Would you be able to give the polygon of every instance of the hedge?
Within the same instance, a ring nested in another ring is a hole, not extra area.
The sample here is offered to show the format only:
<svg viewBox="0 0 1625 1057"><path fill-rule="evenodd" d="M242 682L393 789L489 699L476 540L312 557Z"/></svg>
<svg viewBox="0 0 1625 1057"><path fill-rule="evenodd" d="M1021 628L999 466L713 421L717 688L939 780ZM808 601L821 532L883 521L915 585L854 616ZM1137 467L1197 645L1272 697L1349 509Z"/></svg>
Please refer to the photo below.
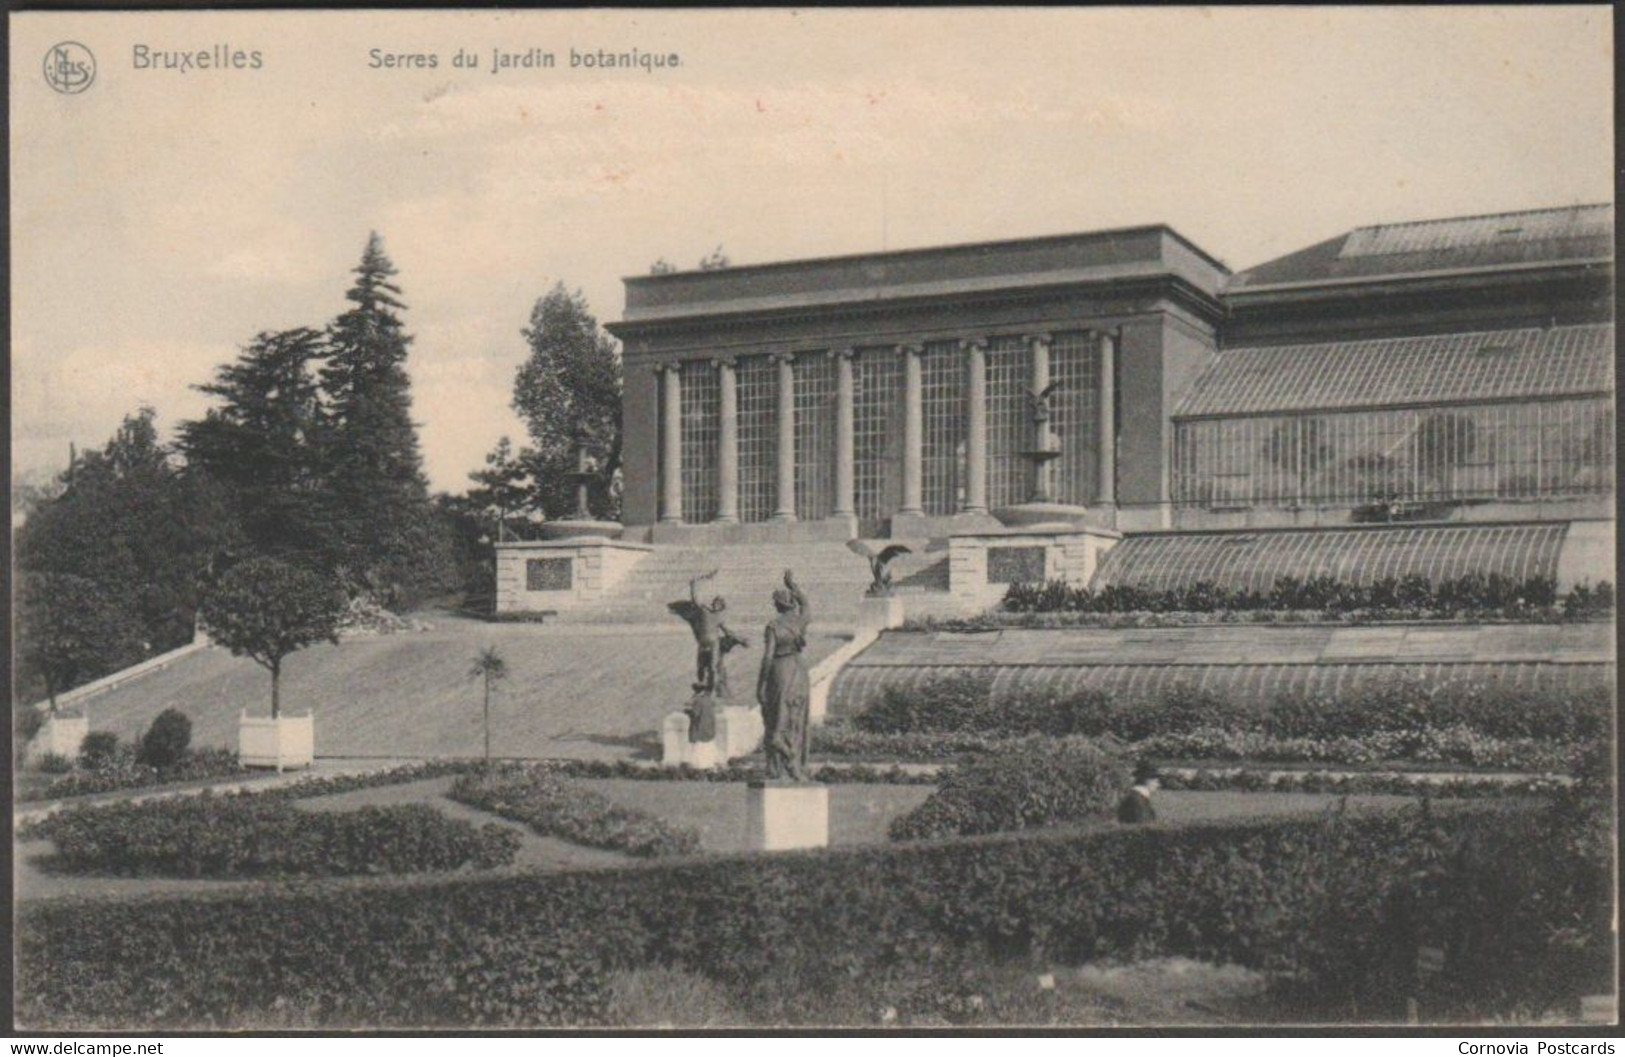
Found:
<svg viewBox="0 0 1625 1057"><path fill-rule="evenodd" d="M897 965L930 966L965 957L1048 966L1117 957L1176 955L1271 970L1374 1020L1396 1020L1412 992L1418 943L1444 947L1451 1008L1464 1015L1530 1016L1606 986L1610 962L1608 846L1582 840L1581 827L1532 808L1359 814L1321 818L1055 831L813 852L703 858L617 869L406 882L319 882L277 894L225 893L119 901L72 899L23 904L18 917L18 1023L32 1029L211 1029L289 1024L380 1027L595 1024L604 1014L603 972L664 965L699 972L743 994L769 987L792 994L881 976Z"/></svg>
<svg viewBox="0 0 1625 1057"><path fill-rule="evenodd" d="M427 805L370 806L348 811L301 811L285 798L240 794L220 796L208 792L195 796L70 808L21 829L21 839L49 839L56 850L46 861L47 868L66 873L199 878L236 878L393 873L453 869L467 865L482 868L511 864L519 846L519 837L509 829L491 823L477 830L468 822L450 819Z"/></svg>
<svg viewBox="0 0 1625 1057"><path fill-rule="evenodd" d="M459 778L448 795L459 802L529 825L535 832L586 846L622 851L641 857L692 854L700 850L699 834L691 828L670 825L648 813L618 804L591 790L566 782L543 768L506 768L494 773L465 775Z"/></svg>
<svg viewBox="0 0 1625 1057"><path fill-rule="evenodd" d="M1062 695L1016 692L994 695L992 673L962 672L927 679L913 686L888 686L878 701L851 719L857 730L874 733L990 733L1012 736L1036 733L1115 737L1133 741L1214 728L1277 737L1319 739L1362 736L1380 732L1424 733L1459 728L1488 737L1578 741L1608 736L1613 710L1612 689L1600 686L1577 691L1529 690L1455 682L1433 684L1402 678L1358 685L1335 696L1285 691L1264 700L1228 697L1182 685L1156 696L1115 696L1093 689Z"/></svg>
<svg viewBox="0 0 1625 1057"><path fill-rule="evenodd" d="M1172 612L1201 613L1261 611L1313 611L1325 614L1362 613L1382 619L1488 617L1512 619L1605 619L1613 612L1615 592L1608 582L1581 585L1561 596L1554 579L1539 577L1518 580L1495 572L1487 576L1474 573L1435 582L1420 574L1356 584L1330 576L1278 578L1268 592L1229 588L1202 581L1182 588L1159 590L1113 584L1097 590L1063 581L1010 584L1000 607L1007 612L1155 613Z"/></svg>
<svg viewBox="0 0 1625 1057"><path fill-rule="evenodd" d="M944 774L936 791L916 808L892 821L887 832L892 839L901 840L1010 831L1109 816L1130 785L1130 770L1122 759L1081 738L1052 738L1040 736L1008 743L985 755L973 757Z"/></svg>

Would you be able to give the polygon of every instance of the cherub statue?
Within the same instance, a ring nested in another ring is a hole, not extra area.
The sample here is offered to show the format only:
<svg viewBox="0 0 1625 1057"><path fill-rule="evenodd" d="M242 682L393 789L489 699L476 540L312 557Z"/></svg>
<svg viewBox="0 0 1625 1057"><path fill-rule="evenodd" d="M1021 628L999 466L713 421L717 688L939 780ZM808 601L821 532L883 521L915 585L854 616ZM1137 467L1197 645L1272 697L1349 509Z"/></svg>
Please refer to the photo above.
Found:
<svg viewBox="0 0 1625 1057"><path fill-rule="evenodd" d="M893 581L889 568L890 563L902 554L912 553L910 548L901 544L891 544L877 551L861 540L854 539L847 542L848 549L868 559L873 579L865 594L872 597L885 597L891 594Z"/></svg>
<svg viewBox="0 0 1625 1057"><path fill-rule="evenodd" d="M709 604L701 602L698 596L698 584L716 577L719 571L714 569L708 573L693 578L689 581L690 599L668 602L668 609L690 625L696 640L696 673L693 688L694 693L709 693L724 697L730 696L725 665L725 654L737 646L748 646L747 642L736 635L722 622L727 606L724 598L717 594Z"/></svg>

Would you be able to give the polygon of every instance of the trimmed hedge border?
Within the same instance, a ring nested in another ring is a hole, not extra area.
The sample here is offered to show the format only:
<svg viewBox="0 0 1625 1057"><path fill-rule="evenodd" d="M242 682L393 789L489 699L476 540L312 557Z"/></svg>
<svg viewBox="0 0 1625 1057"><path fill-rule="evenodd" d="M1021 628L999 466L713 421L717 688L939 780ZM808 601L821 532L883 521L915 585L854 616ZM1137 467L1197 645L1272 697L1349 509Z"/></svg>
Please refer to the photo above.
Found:
<svg viewBox="0 0 1625 1057"><path fill-rule="evenodd" d="M528 825L534 832L585 846L615 850L644 858L699 853L700 834L690 827L673 826L648 813L616 803L589 789L575 786L544 768L506 768L490 773L466 774L458 779L448 795L455 801Z"/></svg>
<svg viewBox="0 0 1625 1057"><path fill-rule="evenodd" d="M18 913L18 1022L33 1030L198 1029L257 1027L587 1026L602 1022L605 972L660 965L691 969L738 989L818 988L883 975L889 965L940 966L971 956L988 962L1072 965L1103 958L1178 955L1271 971L1368 1019L1393 1020L1413 990L1418 945L1443 947L1451 992L1429 1005L1435 1015L1531 1017L1601 987L1610 968L1608 858L1543 809L1463 807L1452 811L1356 812L1322 818L1054 831L802 853L713 857L609 870L480 876L454 881L317 882L273 896L226 893L119 901L76 899L25 904ZM1558 916L1572 941L1565 947L1549 941Z"/></svg>
<svg viewBox="0 0 1625 1057"><path fill-rule="evenodd" d="M1218 613L1310 611L1330 615L1348 615L1362 620L1496 618L1548 622L1608 619L1616 601L1612 583L1581 584L1560 595L1555 579L1538 577L1519 580L1500 574L1471 574L1434 581L1420 574L1356 584L1330 576L1278 578L1269 591L1228 588L1202 581L1179 589L1150 590L1130 585L1110 585L1098 591L1062 580L1010 584L999 607L1004 613Z"/></svg>
<svg viewBox="0 0 1625 1057"><path fill-rule="evenodd" d="M993 693L993 672L964 671L934 676L908 687L888 686L871 706L849 718L854 729L877 734L946 733L1016 736L1034 733L1111 736L1134 741L1215 729L1287 739L1330 739L1390 733L1425 734L1459 727L1484 738L1574 741L1608 736L1615 701L1611 687L1601 686L1576 692L1538 691L1455 682L1436 685L1405 678L1383 680L1336 695L1281 691L1264 700L1239 699L1181 684L1153 696L1121 696L1090 689L1061 694L1028 692Z"/></svg>
<svg viewBox="0 0 1625 1057"><path fill-rule="evenodd" d="M330 876L496 867L511 864L520 846L518 834L493 823L477 828L465 821L451 819L428 805L370 806L351 811L305 812L285 798L261 798L252 793L221 796L206 792L193 796L72 808L20 829L20 839L48 839L56 846L47 868L66 873L232 879L292 876Z"/></svg>

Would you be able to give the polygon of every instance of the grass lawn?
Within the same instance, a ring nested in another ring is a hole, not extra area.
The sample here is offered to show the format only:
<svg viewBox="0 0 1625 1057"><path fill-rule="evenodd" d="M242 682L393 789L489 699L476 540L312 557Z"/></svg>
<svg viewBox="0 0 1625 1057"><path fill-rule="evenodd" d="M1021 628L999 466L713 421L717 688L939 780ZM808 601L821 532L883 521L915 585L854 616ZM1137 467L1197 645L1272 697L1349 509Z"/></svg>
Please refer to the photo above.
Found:
<svg viewBox="0 0 1625 1057"><path fill-rule="evenodd" d="M482 748L481 689L467 674L472 657L487 645L495 645L506 659L510 676L499 684L491 705L492 739L498 753L513 758L659 758L659 727L665 716L687 702L695 649L689 630L673 617L670 627L640 628L488 623L437 612L430 630L316 645L288 657L282 674L282 708L291 715L314 711L317 753L324 757L479 757ZM92 698L87 704L91 730L112 730L126 744L139 737L159 711L175 706L193 722L192 745L236 747L239 712L268 713L270 676L259 665L214 646ZM814 663L847 641L842 636L821 633L809 643L808 660ZM730 666L736 684L748 687L755 672L748 658Z"/></svg>

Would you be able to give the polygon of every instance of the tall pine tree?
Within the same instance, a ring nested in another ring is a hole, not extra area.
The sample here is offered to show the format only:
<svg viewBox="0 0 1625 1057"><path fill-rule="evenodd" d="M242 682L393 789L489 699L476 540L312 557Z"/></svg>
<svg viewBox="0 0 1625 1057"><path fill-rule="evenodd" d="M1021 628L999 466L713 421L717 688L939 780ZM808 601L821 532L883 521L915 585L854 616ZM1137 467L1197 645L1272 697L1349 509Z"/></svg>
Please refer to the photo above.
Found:
<svg viewBox="0 0 1625 1057"><path fill-rule="evenodd" d="M225 488L248 539L256 551L319 568L329 567L335 541L324 537L323 503L324 475L317 443L323 424L323 410L313 366L325 353L324 335L308 327L259 335L234 362L218 368L213 381L195 388L221 400L203 419L184 422L179 425L179 445L191 470L205 474Z"/></svg>
<svg viewBox="0 0 1625 1057"><path fill-rule="evenodd" d="M430 503L411 408L410 383L404 367L411 339L403 330L401 288L391 281L396 272L375 232L371 235L347 296L352 306L328 327L328 356L320 378L329 403L320 446L326 477L327 529L335 543L335 570L351 592L369 591L388 604L408 603L449 588L453 577L449 540Z"/></svg>

